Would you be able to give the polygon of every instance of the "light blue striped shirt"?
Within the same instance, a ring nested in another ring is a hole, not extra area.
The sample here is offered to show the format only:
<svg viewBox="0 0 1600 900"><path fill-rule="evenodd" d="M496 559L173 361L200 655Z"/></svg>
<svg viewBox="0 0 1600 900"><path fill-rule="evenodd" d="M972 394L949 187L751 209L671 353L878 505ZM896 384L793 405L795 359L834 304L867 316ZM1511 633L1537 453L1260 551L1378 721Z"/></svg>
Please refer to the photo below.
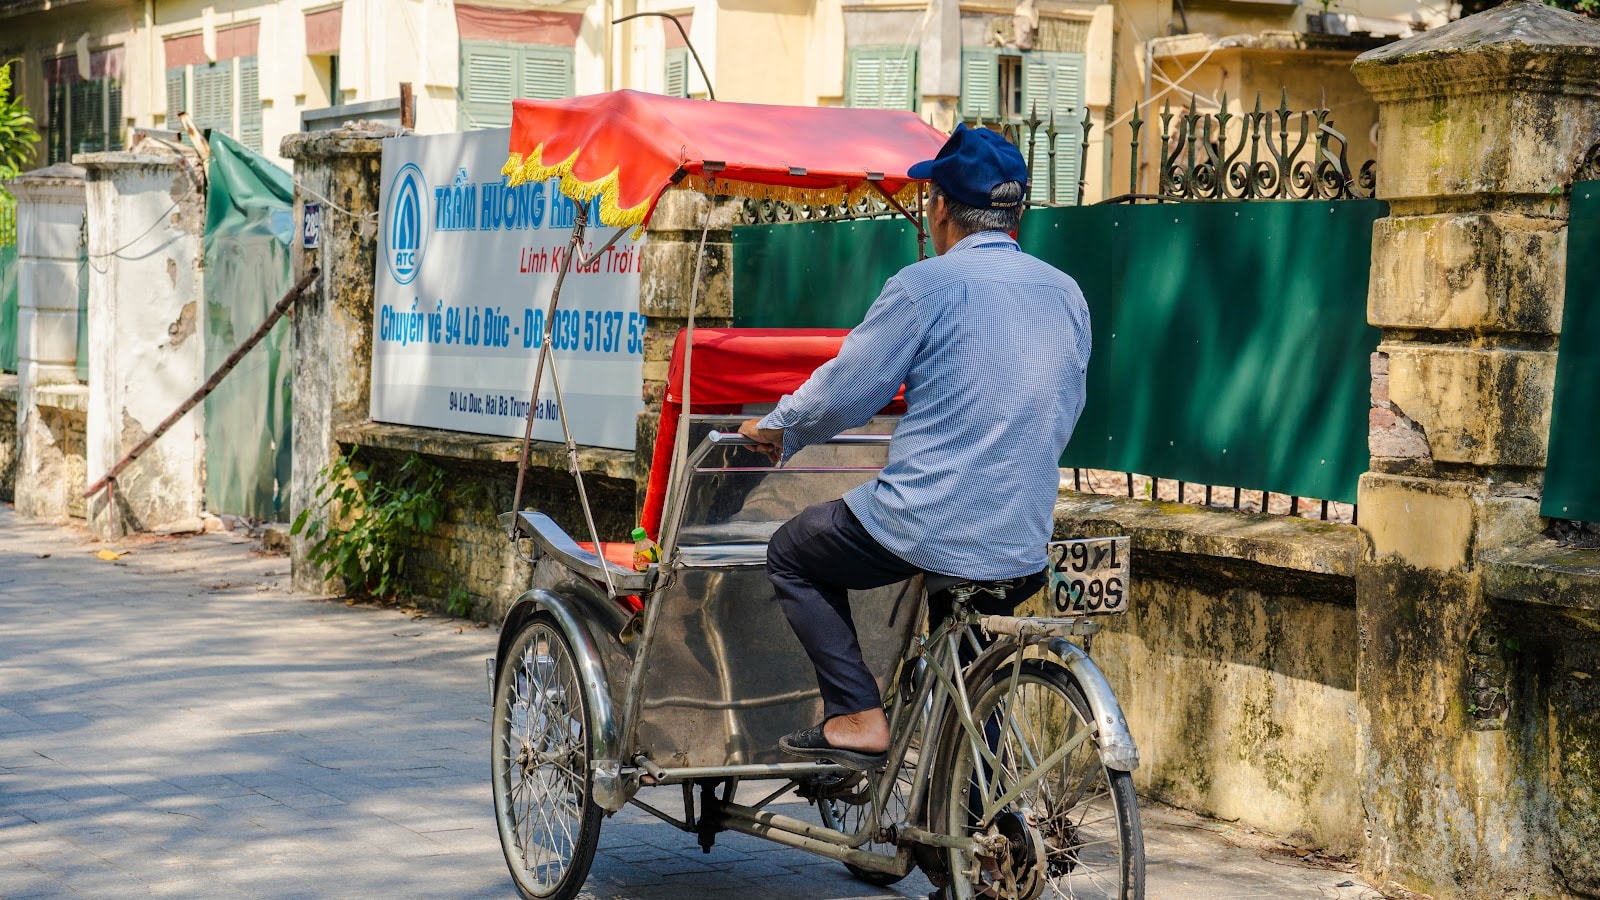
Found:
<svg viewBox="0 0 1600 900"><path fill-rule="evenodd" d="M968 236L940 256L910 265L891 278L860 324L847 336L837 357L821 367L759 423L763 428L784 428L784 456L862 424L891 401L903 383L907 410L892 438L887 463L877 478L845 494L845 501L871 535L897 556L928 571L990 581L1042 570L1059 486L1059 460L1083 408L1091 337L1088 308L1073 278L1024 253L1006 233L990 231Z"/></svg>

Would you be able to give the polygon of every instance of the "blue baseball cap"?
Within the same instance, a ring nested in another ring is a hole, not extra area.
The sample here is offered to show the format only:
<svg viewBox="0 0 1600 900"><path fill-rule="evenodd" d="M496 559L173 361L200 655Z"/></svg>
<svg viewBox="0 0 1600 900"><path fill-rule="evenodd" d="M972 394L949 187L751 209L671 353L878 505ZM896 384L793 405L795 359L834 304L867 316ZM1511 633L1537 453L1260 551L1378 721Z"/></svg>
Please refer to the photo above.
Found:
<svg viewBox="0 0 1600 900"><path fill-rule="evenodd" d="M916 179L931 179L947 194L967 206L982 209L1004 209L1019 206L1020 200L993 200L990 195L996 186L1008 182L1019 182L1026 189L1028 178L1027 166L1019 150L998 132L985 128L970 128L960 122L934 159L916 163L907 171L910 177Z"/></svg>

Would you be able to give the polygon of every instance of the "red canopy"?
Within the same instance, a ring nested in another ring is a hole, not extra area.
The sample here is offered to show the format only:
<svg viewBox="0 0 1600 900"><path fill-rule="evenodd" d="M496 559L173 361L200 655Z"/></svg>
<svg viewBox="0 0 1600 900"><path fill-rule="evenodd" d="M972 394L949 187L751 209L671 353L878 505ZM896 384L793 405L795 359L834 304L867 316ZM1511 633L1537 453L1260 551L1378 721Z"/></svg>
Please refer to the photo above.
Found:
<svg viewBox="0 0 1600 900"><path fill-rule="evenodd" d="M563 194L582 202L601 196L600 221L607 226L644 225L662 194L679 175L681 187L722 194L815 203L836 203L874 193L873 182L905 204L912 200L917 183L905 174L913 162L933 158L948 137L908 111L850 108L796 107L683 99L626 90L553 101L514 100L509 159L503 170L513 184L559 177Z"/></svg>

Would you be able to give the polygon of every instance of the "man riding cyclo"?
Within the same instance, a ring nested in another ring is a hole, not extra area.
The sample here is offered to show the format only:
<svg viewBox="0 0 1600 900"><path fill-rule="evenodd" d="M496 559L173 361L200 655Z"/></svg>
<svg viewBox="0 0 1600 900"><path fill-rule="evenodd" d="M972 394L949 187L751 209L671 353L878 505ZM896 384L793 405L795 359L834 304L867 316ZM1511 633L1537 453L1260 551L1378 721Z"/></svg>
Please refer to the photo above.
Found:
<svg viewBox="0 0 1600 900"><path fill-rule="evenodd" d="M1084 405L1091 330L1086 302L1073 278L1021 251L1014 237L1027 193L1027 168L1018 150L996 131L959 125L934 159L911 166L910 177L931 180L927 216L936 256L908 266L892 277L839 352L765 417L744 422L739 431L776 458L787 459L802 448L864 424L903 388L906 410L891 439L887 463L877 477L836 500L808 507L779 529L768 544L767 571L787 618L814 665L824 704L824 722L780 739L784 751L865 771L883 767L891 735L876 684L863 659L849 607L848 591L875 588L925 573L930 583L979 582L984 588L971 602L985 614L1007 614L1044 585L1061 456Z"/></svg>

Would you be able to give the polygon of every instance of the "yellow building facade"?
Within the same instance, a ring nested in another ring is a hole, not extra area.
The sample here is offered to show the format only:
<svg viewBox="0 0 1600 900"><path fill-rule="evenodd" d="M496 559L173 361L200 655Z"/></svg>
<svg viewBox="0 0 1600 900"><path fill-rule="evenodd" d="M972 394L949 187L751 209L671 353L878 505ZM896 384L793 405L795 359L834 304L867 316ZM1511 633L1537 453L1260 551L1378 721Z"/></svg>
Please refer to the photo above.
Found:
<svg viewBox="0 0 1600 900"><path fill-rule="evenodd" d="M511 97L561 97L619 88L701 97L741 102L910 108L934 124L1018 122L1034 113L1058 126L1056 165L1046 168L1046 148L1037 147L1035 199L1073 202L1081 180L1085 202L1151 186L1153 159L1133 160L1126 125L1136 105L1149 122L1165 103L1212 112L1226 89L1232 106L1288 84L1296 107L1314 106L1313 86L1326 87L1345 107L1338 124L1362 142L1351 155L1370 157L1374 109L1347 74L1348 63L1366 43L1354 30L1397 35L1438 24L1450 12L1412 0L1338 0L1314 8L1271 0L1119 0L1115 2L912 0L473 0L237 0L0 0L0 60L10 60L16 84L41 124L40 165L68 159L74 153L125 147L131 128L176 130L179 111L276 159L279 141L324 108L355 104L358 116L399 96L401 82L411 85L417 131L427 133L506 125ZM1086 153L1074 153L1085 114L1093 125ZM666 18L638 13L671 13L688 35Z"/></svg>

